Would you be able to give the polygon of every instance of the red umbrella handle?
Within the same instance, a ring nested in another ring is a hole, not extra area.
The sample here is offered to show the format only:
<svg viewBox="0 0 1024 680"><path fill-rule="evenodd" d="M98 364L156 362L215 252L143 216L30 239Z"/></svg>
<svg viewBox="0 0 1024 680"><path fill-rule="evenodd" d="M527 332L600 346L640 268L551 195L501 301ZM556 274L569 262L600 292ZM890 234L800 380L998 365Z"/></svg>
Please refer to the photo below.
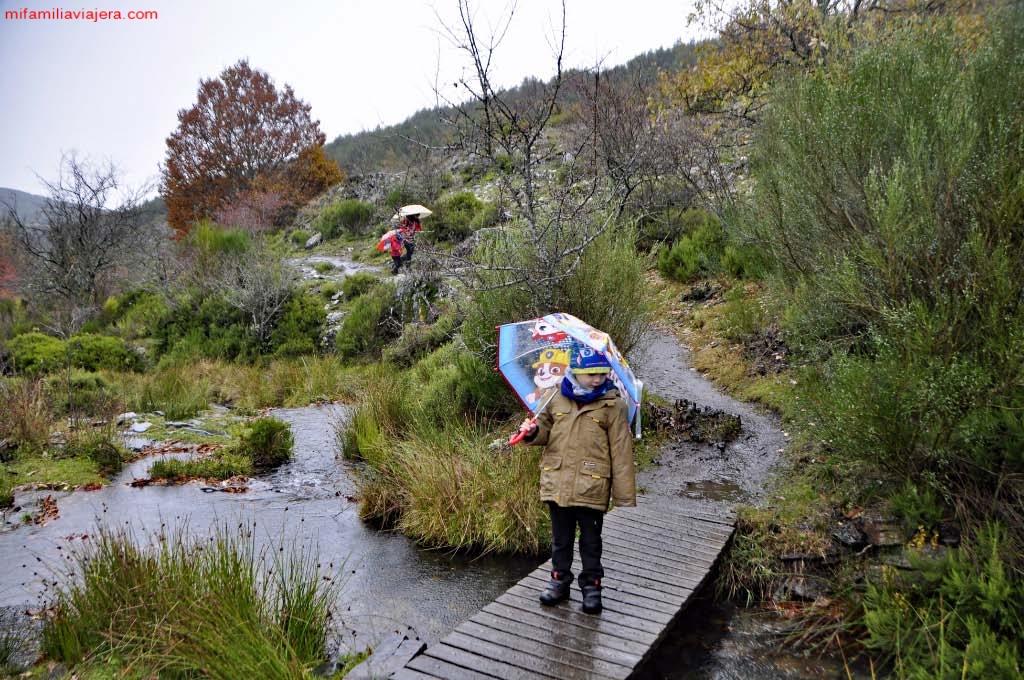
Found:
<svg viewBox="0 0 1024 680"><path fill-rule="evenodd" d="M519 430L511 436L508 442L509 447L517 444L527 436L530 429L525 429L521 426ZM536 415L528 421L532 424L531 425L536 423Z"/></svg>

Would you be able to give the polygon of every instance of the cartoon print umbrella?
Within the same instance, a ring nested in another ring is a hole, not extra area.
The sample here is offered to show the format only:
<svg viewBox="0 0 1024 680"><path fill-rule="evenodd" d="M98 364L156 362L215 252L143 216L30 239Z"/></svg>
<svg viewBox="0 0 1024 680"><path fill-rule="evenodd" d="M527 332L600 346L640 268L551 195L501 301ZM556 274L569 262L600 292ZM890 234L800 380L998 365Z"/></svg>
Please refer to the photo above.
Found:
<svg viewBox="0 0 1024 680"><path fill-rule="evenodd" d="M530 411L534 420L558 391L568 366L573 344L579 343L604 353L613 368L611 378L629 407L629 419L635 426L636 437L640 435L639 410L644 383L637 379L623 356L608 335L570 314L558 312L527 321L498 326L498 345L497 368L522 402ZM514 444L522 439L522 433L516 433L508 443Z"/></svg>

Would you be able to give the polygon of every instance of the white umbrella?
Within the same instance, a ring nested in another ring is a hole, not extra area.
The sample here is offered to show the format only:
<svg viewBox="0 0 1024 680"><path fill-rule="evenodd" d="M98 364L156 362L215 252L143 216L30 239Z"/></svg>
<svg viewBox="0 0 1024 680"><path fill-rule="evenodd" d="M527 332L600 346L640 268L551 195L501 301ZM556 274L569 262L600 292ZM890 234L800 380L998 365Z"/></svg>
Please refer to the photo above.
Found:
<svg viewBox="0 0 1024 680"><path fill-rule="evenodd" d="M406 216L417 215L421 218L431 215L432 211L424 206L417 204L405 205L399 209L398 214L402 216Z"/></svg>

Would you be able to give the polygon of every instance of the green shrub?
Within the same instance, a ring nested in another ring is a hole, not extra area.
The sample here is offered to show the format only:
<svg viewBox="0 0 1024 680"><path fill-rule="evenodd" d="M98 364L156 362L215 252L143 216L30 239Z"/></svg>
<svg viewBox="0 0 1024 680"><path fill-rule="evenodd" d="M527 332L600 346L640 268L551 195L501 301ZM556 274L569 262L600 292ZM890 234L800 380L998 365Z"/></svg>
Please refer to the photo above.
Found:
<svg viewBox="0 0 1024 680"><path fill-rule="evenodd" d="M197 358L207 358L248 361L259 355L259 345L251 324L244 313L217 295L194 293L182 297L171 306L153 330L156 343L156 352L161 358L161 366L173 365L191 361Z"/></svg>
<svg viewBox="0 0 1024 680"><path fill-rule="evenodd" d="M356 298L335 337L335 349L344 357L348 358L373 354L379 352L384 343L396 334L390 327L389 321L395 300L395 285L388 283L377 286L370 292Z"/></svg>
<svg viewBox="0 0 1024 680"><path fill-rule="evenodd" d="M311 294L296 294L288 302L280 319L271 333L270 343L276 356L297 356L316 353L320 346L320 342L326 322L326 313L319 299Z"/></svg>
<svg viewBox="0 0 1024 680"><path fill-rule="evenodd" d="M69 361L69 356L66 343L60 339L35 331L12 337L7 343L7 348L11 356L11 363L16 372L27 375L37 375L54 371L67 365Z"/></svg>
<svg viewBox="0 0 1024 680"><path fill-rule="evenodd" d="M167 304L165 298L157 293L140 290L136 290L113 299L111 323L121 337L128 339L133 339L148 336L167 312Z"/></svg>
<svg viewBox="0 0 1024 680"><path fill-rule="evenodd" d="M72 365L90 371L94 371L103 369L115 371L132 371L141 368L141 357L129 348L123 339L107 335L87 334L79 334L71 337L67 342L70 352Z"/></svg>
<svg viewBox="0 0 1024 680"><path fill-rule="evenodd" d="M473 232L473 224L479 214L483 212L484 204L470 192L459 192L439 202L434 214L430 217L430 225L434 240L457 243L462 241Z"/></svg>
<svg viewBox="0 0 1024 680"><path fill-rule="evenodd" d="M104 475L113 475L121 470L129 454L112 441L113 431L85 429L72 431L64 448L64 455L71 457L82 457L93 461Z"/></svg>
<svg viewBox="0 0 1024 680"><path fill-rule="evenodd" d="M84 413L100 415L115 410L116 395L112 386L101 374L87 371L73 370L69 375L65 372L54 374L46 378L46 391L54 411L61 414Z"/></svg>
<svg viewBox="0 0 1024 680"><path fill-rule="evenodd" d="M702 213L700 222L695 225L692 230L682 236L668 249L662 249L658 256L658 269L665 277L682 282L688 282L698 278L708 277L721 269L721 260L725 244L725 235L721 224L711 213Z"/></svg>
<svg viewBox="0 0 1024 680"><path fill-rule="evenodd" d="M864 44L837 55L818 71L780 83L751 156L754 195L740 228L755 237L779 274L777 295L786 302L786 335L817 370L817 391L807 405L839 455L861 461L901 482L931 471L938 483L937 496L957 499L958 513L971 523L994 516L1015 533L1014 542L1024 541L1017 509L1024 490L1024 394L1019 385L1024 356L1024 321L1021 222L1024 203L1024 68L1024 18L1018 10L990 14L985 38L969 47L946 19L893 31L884 44Z"/></svg>
<svg viewBox="0 0 1024 680"><path fill-rule="evenodd" d="M1024 608L1024 583L1012 566L1016 559L1004 528L987 526L981 533L973 550L957 549L936 557L924 553L912 562L920 571L917 578L902 578L897 569L884 571L881 579L872 579L866 590L864 621L868 634L865 644L891 666L900 678L939 678L1004 679L1019 678L1024 660L1024 626L1020 615Z"/></svg>
<svg viewBox="0 0 1024 680"><path fill-rule="evenodd" d="M342 280L341 289L344 294L346 301L350 301L367 292L380 282L379 277L366 272L358 272L347 276Z"/></svg>
<svg viewBox="0 0 1024 680"><path fill-rule="evenodd" d="M258 469L276 466L291 459L293 452L294 439L288 424L278 419L271 417L263 417L254 420L247 424L240 436L236 451L250 458L254 467Z"/></svg>
<svg viewBox="0 0 1024 680"><path fill-rule="evenodd" d="M296 229L290 233L289 239L293 245L302 247L312 235L309 231L301 229Z"/></svg>
<svg viewBox="0 0 1024 680"><path fill-rule="evenodd" d="M339 236L342 232L357 236L366 234L374 214L374 209L372 204L354 199L346 199L331 204L325 208L321 212L312 222L312 228L322 234L325 240Z"/></svg>
<svg viewBox="0 0 1024 680"><path fill-rule="evenodd" d="M388 190L385 199L385 205L392 210L396 210L401 206L414 203L420 199L416 197L417 192L414 188L403 185L394 187Z"/></svg>

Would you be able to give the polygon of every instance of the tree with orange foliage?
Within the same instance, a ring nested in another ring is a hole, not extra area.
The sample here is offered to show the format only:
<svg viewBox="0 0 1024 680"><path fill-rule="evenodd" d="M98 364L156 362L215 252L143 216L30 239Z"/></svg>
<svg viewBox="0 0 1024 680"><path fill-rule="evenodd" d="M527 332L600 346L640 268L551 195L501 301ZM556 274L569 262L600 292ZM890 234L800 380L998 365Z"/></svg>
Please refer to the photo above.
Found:
<svg viewBox="0 0 1024 680"><path fill-rule="evenodd" d="M278 91L268 75L242 60L223 71L217 79L201 80L197 100L193 107L178 112L179 127L167 138L167 154L162 170L162 194L167 206L169 224L181 235L187 233L193 223L222 211L238 214L237 204L274 206L271 222L278 225L282 218L294 214L295 208L329 186L344 179L340 169L323 155L324 135L310 115L310 106L296 97L289 85Z"/></svg>

